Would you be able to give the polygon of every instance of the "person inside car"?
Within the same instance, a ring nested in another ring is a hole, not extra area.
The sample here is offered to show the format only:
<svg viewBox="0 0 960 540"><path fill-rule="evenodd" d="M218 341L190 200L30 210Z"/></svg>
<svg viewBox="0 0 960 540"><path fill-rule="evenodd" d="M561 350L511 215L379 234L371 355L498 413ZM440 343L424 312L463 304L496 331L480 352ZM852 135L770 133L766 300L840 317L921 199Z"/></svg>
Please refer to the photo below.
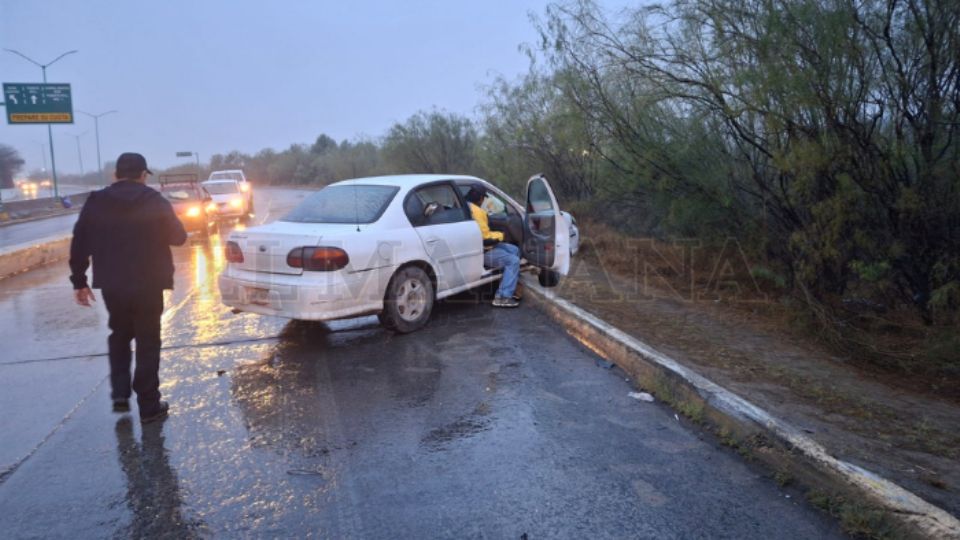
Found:
<svg viewBox="0 0 960 540"><path fill-rule="evenodd" d="M520 260L520 251L517 246L504 241L504 233L497 231L492 231L489 226L489 217L487 213L481 206L486 196L486 190L481 186L472 186L466 195L472 217L477 223L481 231L484 245L484 265L489 268L503 268L503 275L493 302L493 307L511 308L519 306L519 298L515 296L519 280Z"/></svg>

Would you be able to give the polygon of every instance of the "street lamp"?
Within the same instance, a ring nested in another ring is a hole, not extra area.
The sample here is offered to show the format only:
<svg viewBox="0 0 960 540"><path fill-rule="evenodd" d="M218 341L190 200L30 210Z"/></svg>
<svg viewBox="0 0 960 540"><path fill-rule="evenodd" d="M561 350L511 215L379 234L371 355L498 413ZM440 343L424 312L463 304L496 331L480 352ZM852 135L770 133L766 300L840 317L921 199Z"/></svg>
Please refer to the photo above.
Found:
<svg viewBox="0 0 960 540"><path fill-rule="evenodd" d="M78 155L78 159L80 170L81 184L83 180L84 172L80 142L80 138L90 132L85 130L85 132L71 136L75 138L76 142Z"/></svg>
<svg viewBox="0 0 960 540"><path fill-rule="evenodd" d="M64 57L79 52L76 50L72 50L65 52L46 64L42 64L38 62L18 51L10 49L3 49L6 51L19 56L41 68L43 77L43 83L47 84L46 68ZM51 124L48 123L48 138L50 147L51 161L51 166L53 179L54 197L59 199L58 183L56 169L54 148Z"/></svg>
<svg viewBox="0 0 960 540"><path fill-rule="evenodd" d="M41 142L33 140L32 142L39 145L41 152L40 152L42 160L42 170L45 174L47 168L46 155L46 143Z"/></svg>
<svg viewBox="0 0 960 540"><path fill-rule="evenodd" d="M119 112L115 110L111 110L97 114L93 114L83 111L78 110L77 112L84 114L94 119L95 123L95 133L97 152L97 157L99 173L101 181L101 184L106 185L106 182L103 176L99 134L98 122L100 117L113 113Z"/></svg>
<svg viewBox="0 0 960 540"><path fill-rule="evenodd" d="M176 151L176 157L190 157L192 156L196 158L197 176L200 180L200 164L199 155L197 152L187 151Z"/></svg>
<svg viewBox="0 0 960 540"><path fill-rule="evenodd" d="M42 164L40 182L41 187L46 184L48 188L52 188L52 187L47 179L47 162L46 158L47 150L47 144L39 141L33 140L32 142L40 146L40 153L42 160Z"/></svg>

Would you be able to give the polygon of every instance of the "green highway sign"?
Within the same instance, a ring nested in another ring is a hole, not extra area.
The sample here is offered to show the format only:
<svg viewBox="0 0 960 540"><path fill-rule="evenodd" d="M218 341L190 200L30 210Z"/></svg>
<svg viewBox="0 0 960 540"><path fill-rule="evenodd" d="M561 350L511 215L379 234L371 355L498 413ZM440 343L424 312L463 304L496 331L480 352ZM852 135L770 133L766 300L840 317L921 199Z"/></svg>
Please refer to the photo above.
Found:
<svg viewBox="0 0 960 540"><path fill-rule="evenodd" d="M13 124L31 124L74 123L73 114L70 83L3 83L3 91L8 123Z"/></svg>

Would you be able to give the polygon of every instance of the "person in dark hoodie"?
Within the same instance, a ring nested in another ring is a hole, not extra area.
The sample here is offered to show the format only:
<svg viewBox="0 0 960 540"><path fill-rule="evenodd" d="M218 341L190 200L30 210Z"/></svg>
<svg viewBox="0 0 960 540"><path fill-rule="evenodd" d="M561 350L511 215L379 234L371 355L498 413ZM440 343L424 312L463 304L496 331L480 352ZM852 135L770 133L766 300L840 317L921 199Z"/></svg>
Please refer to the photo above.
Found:
<svg viewBox="0 0 960 540"><path fill-rule="evenodd" d="M174 267L170 247L184 244L188 236L169 202L157 191L145 184L150 171L143 156L136 153L122 153L116 161L115 182L107 188L91 193L82 210L74 228L69 262L76 303L88 307L96 300L87 280L86 271L92 258L94 288L100 289L109 315L110 334L108 341L113 407L114 412L128 412L131 393L131 340L136 340L136 365L132 380L132 389L136 391L141 423L162 420L167 416L169 405L160 399L159 370L161 343L161 320L164 290L173 288Z"/></svg>

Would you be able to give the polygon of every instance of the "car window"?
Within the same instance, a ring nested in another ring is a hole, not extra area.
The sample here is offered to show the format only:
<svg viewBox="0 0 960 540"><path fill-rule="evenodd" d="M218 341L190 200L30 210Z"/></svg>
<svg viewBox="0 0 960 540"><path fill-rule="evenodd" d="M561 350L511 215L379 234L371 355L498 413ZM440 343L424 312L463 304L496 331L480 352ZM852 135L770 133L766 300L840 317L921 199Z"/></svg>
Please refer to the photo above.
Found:
<svg viewBox="0 0 960 540"><path fill-rule="evenodd" d="M452 223L471 219L462 204L456 192L450 184L443 183L420 188L412 192L407 198L404 205L404 209L411 223L415 226L433 225L447 223ZM426 209L434 202L438 207L428 216L425 215Z"/></svg>
<svg viewBox="0 0 960 540"><path fill-rule="evenodd" d="M491 190L487 189L487 194L480 206L489 214L508 214L513 215L515 211L514 207L510 205L502 198ZM465 197L471 188L471 184L462 184L457 186L461 194Z"/></svg>
<svg viewBox="0 0 960 540"><path fill-rule="evenodd" d="M205 183L204 188L211 194L222 194L239 193L239 187L237 183L233 182L217 182L213 183Z"/></svg>
<svg viewBox="0 0 960 540"><path fill-rule="evenodd" d="M177 191L166 191L162 193L167 199L172 200L178 201L189 200L191 199L190 193L186 191L179 190Z"/></svg>
<svg viewBox="0 0 960 540"><path fill-rule="evenodd" d="M495 194L488 191L486 196L480 206L489 214L502 214L506 213L507 205L504 201Z"/></svg>
<svg viewBox="0 0 960 540"><path fill-rule="evenodd" d="M327 187L309 196L299 205L282 219L282 221L309 223L372 223L379 219L400 188L393 186L371 185L337 185Z"/></svg>
<svg viewBox="0 0 960 540"><path fill-rule="evenodd" d="M544 180L538 178L530 183L528 190L527 207L527 211L533 213L548 211L553 210L553 204L548 189Z"/></svg>
<svg viewBox="0 0 960 540"><path fill-rule="evenodd" d="M234 180L241 181L243 176L239 173L228 173L220 172L218 173L213 173L210 175L210 179L219 179Z"/></svg>

